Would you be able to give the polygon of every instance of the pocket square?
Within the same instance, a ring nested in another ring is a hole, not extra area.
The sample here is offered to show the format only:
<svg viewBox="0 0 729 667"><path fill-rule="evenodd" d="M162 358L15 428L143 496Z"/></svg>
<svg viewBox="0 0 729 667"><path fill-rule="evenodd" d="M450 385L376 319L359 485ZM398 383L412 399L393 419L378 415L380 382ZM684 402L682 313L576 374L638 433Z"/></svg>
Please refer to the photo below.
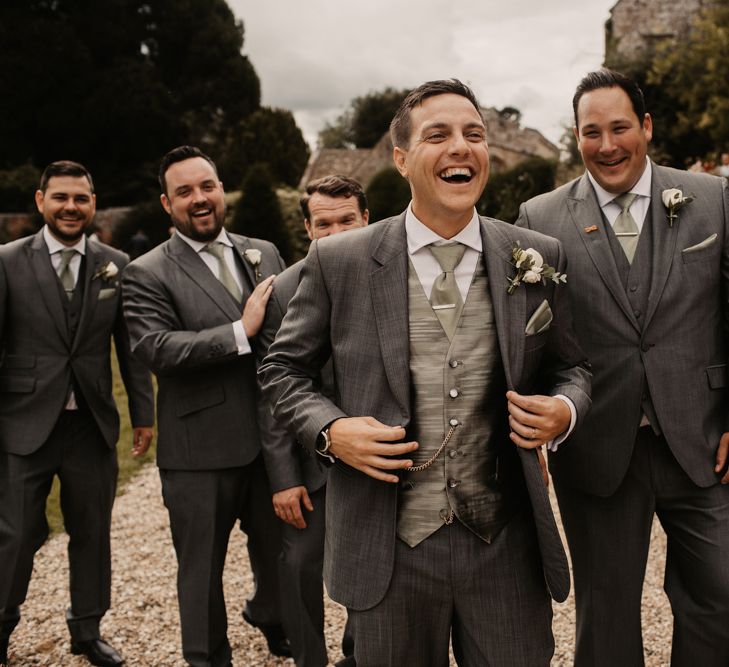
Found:
<svg viewBox="0 0 729 667"><path fill-rule="evenodd" d="M553 319L553 315L551 309L547 300L545 299L534 312L530 318L526 326L525 333L526 337L540 333L549 329Z"/></svg>
<svg viewBox="0 0 729 667"><path fill-rule="evenodd" d="M691 253L705 248L711 245L716 241L717 237L717 233L715 233L710 236L704 240L697 244L689 247L682 250L682 253Z"/></svg>
<svg viewBox="0 0 729 667"><path fill-rule="evenodd" d="M102 300L111 298L115 296L117 292L117 288L104 288L99 291L98 300Z"/></svg>

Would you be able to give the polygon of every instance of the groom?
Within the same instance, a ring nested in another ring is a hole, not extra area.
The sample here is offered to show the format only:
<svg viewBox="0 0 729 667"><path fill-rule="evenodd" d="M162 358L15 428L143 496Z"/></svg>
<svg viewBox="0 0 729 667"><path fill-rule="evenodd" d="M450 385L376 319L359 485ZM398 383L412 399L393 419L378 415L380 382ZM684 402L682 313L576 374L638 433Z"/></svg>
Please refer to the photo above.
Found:
<svg viewBox="0 0 729 667"><path fill-rule="evenodd" d="M447 664L450 634L458 664L548 666L554 649L549 593L559 601L567 596L570 576L549 504L535 448L567 433L589 408L590 379L574 336L564 288L553 283L522 284L508 295L506 277L518 276L512 255L516 241L563 272L565 258L557 241L477 215L474 206L486 184L490 165L484 123L472 90L456 80L424 83L408 95L391 123L395 165L410 184L413 200L405 213L361 230L314 242L304 265L300 285L259 374L277 419L295 433L304 446L334 460L328 481L325 579L330 596L347 606L354 627L356 662L364 665ZM332 356L335 390L332 401L317 391L315 382L322 365Z"/></svg>

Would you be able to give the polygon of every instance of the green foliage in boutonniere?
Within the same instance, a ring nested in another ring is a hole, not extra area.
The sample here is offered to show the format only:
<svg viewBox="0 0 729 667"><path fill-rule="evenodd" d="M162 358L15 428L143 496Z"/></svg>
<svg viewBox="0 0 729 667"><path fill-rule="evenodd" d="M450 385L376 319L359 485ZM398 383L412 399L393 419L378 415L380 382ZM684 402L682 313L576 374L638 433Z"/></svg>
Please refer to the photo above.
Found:
<svg viewBox="0 0 729 667"><path fill-rule="evenodd" d="M118 276L119 270L117 266L113 261L110 260L103 264L100 268L92 277L91 280L99 279L99 278L106 282L111 282Z"/></svg>
<svg viewBox="0 0 729 667"><path fill-rule="evenodd" d="M566 273L558 273L555 268L545 263L540 253L532 248L522 249L518 240L513 243L511 264L516 268L516 275L512 278L507 278L508 285L507 293L511 295L522 282L529 284L541 282L546 285L549 279L556 283L566 283L567 278Z"/></svg>
<svg viewBox="0 0 729 667"><path fill-rule="evenodd" d="M675 188L662 190L662 201L664 205L668 210L668 214L669 226L672 227L674 220L678 222L678 212L684 205L689 203L695 199L695 195L688 195L684 196L682 190Z"/></svg>
<svg viewBox="0 0 729 667"><path fill-rule="evenodd" d="M260 266L262 258L261 250L251 248L244 250L244 256L246 260L254 269L256 282L259 282L261 278L260 270Z"/></svg>

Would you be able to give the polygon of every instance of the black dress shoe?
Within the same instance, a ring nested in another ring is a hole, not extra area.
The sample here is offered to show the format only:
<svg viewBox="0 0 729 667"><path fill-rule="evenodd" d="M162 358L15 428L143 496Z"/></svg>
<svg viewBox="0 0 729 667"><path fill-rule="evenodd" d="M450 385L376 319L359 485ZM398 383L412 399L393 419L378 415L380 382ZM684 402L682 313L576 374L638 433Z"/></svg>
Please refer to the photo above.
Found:
<svg viewBox="0 0 729 667"><path fill-rule="evenodd" d="M252 626L260 630L267 640L269 651L274 655L280 657L292 657L290 645L288 640L285 635L283 628L280 624L263 624L255 622L244 609L242 614L245 621Z"/></svg>
<svg viewBox="0 0 729 667"><path fill-rule="evenodd" d="M71 652L75 655L85 655L91 664L100 667L119 667L124 664L124 660L115 649L103 640L98 638L91 640L71 643Z"/></svg>

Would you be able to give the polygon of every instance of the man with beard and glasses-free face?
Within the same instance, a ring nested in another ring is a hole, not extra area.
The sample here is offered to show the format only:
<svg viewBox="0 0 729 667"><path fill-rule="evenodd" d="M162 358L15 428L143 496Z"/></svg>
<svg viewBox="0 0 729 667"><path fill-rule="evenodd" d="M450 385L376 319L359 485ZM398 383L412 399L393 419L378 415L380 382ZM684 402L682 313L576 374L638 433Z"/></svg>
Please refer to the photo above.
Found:
<svg viewBox="0 0 729 667"><path fill-rule="evenodd" d="M646 157L654 126L637 83L616 72L601 69L584 77L574 94L575 134L586 169L584 176L522 205L518 224L558 237L568 253L570 272L569 294L577 332L593 366L593 409L567 444L549 458L573 562L577 613L576 666L639 666L644 664L641 624L641 596L654 514L659 518L667 536L665 588L673 610L672 666L726 667L729 663L729 439L727 373L727 328L729 321L729 194L726 179L659 166Z"/></svg>
<svg viewBox="0 0 729 667"><path fill-rule="evenodd" d="M273 493L273 503L277 515L283 522L283 543L280 564L284 620L284 625L297 667L324 667L328 662L324 633L324 614L322 580L325 532L325 510L327 469L320 457L312 457L283 429L274 426L263 443L263 453ZM366 227L369 217L365 193L359 183L345 176L331 175L310 182L300 200L306 231L311 241ZM277 276L260 337L265 350L273 342L291 298L295 295L304 263L303 259ZM321 371L320 386L326 396L334 397L334 387L331 363L327 363ZM353 665L353 642L347 625L342 642L344 657L337 665Z"/></svg>
<svg viewBox="0 0 729 667"><path fill-rule="evenodd" d="M169 214L176 230L169 240L130 264L124 278L124 307L134 354L158 376L159 439L157 460L178 563L178 587L184 659L194 667L224 667L232 663L222 578L230 532L237 519L248 536L248 549L256 586L243 614L246 621L262 630L272 653L283 657L291 654L281 627L277 557L280 550L280 530L271 505L269 486L260 452L259 410L263 410L256 384L256 353L260 344L257 337L272 288L273 276L285 267L275 247L269 242L227 233L223 228L225 213L224 190L213 161L195 147L183 146L170 151L162 160L159 175L162 205Z"/></svg>
<svg viewBox="0 0 729 667"><path fill-rule="evenodd" d="M110 606L110 524L118 469L115 449L119 433L119 417L113 400L110 355L112 337L128 397L133 430L133 455L146 453L151 441L154 416L151 376L145 367L132 357L122 311L119 277L128 260L125 254L84 236L84 231L92 222L96 207L91 176L81 164L62 160L46 167L34 199L45 223L37 235L0 246L0 552L0 665L7 664L9 637L18 622L31 575L34 555L49 534L44 509L54 476L60 479L61 508L68 537L71 605L66 614L73 654L84 654L92 664L113 667L124 663L118 653L100 638L99 622Z"/></svg>
<svg viewBox="0 0 729 667"><path fill-rule="evenodd" d="M278 422L292 431L307 449L332 458L327 484L324 577L330 596L347 607L353 628L356 664L424 667L448 664L449 638L458 664L546 667L553 653L550 595L562 601L569 590L569 570L550 507L536 449L546 442L557 447L588 409L590 380L572 329L564 285L548 282L523 283L508 294L506 277L517 278L513 254L516 241L561 273L565 256L556 240L477 215L475 207L489 176L486 130L473 92L457 80L427 82L407 95L391 124L395 165L410 184L412 200L406 212L361 230L314 241L302 270L300 284L260 371L263 388ZM320 370L331 357L334 395L326 396L318 385Z"/></svg>

